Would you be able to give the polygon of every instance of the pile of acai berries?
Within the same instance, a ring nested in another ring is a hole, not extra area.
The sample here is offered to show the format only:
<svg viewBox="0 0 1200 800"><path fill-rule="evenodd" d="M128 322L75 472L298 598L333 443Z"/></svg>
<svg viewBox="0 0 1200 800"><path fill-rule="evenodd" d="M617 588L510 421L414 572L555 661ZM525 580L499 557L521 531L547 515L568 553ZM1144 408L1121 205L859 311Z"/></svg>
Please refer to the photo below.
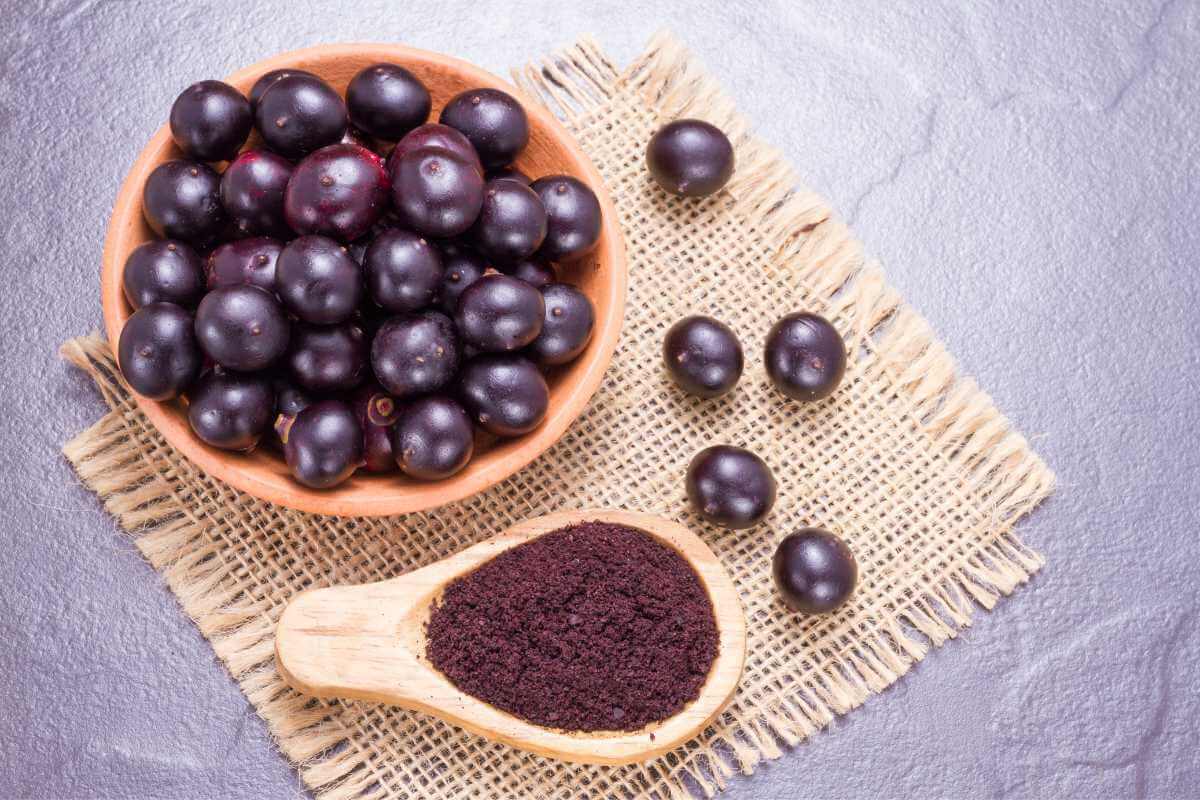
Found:
<svg viewBox="0 0 1200 800"><path fill-rule="evenodd" d="M511 165L530 139L526 112L514 97L495 89L468 90L448 100L437 123L429 123L431 94L416 76L399 65L383 63L366 67L350 81L344 98L320 77L300 70L280 70L261 76L247 98L227 83L205 80L186 89L171 107L170 131L185 157L158 166L144 183L143 215L159 238L134 249L124 268L124 292L134 311L119 336L119 367L133 390L156 401L185 397L190 428L208 445L232 451L249 451L265 439L280 445L294 478L313 489L338 485L360 468L374 472L399 471L421 481L447 478L462 469L474 454L476 426L497 437L516 437L537 428L548 410L548 387L540 368L568 363L584 350L593 332L594 310L585 294L557 279L555 263L576 260L594 248L601 231L601 208L593 191L574 177L553 174L532 181ZM242 150L255 127L262 144Z"/></svg>

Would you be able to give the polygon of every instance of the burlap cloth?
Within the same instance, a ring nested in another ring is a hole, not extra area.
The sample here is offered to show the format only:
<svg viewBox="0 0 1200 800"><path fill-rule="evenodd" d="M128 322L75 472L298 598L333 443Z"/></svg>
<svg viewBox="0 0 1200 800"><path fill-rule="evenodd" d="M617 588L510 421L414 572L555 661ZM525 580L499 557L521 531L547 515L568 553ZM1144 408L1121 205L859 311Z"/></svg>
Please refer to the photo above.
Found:
<svg viewBox="0 0 1200 800"><path fill-rule="evenodd" d="M67 342L63 353L92 376L113 410L65 446L66 455L164 578L270 728L280 748L319 798L676 797L719 790L734 770L750 771L886 687L970 620L976 604L989 608L1043 563L1014 535L1013 524L1052 490L1053 475L975 383L961 376L926 322L903 302L821 198L799 188L795 172L770 148L752 136L731 102L679 44L662 35L622 74L590 39L518 72L520 86L560 114L603 174L619 212L629 251L630 288L624 333L601 390L560 442L523 471L481 496L431 512L387 519L340 519L307 515L264 503L206 477L167 445L136 409L103 341L90 337ZM379 705L315 701L287 689L274 668L272 629L287 599L309 586L379 580L427 564L532 515L587 505L663 513L697 530L720 556L741 590L750 636L745 673L733 704L702 736L658 761L620 768L577 766L533 756L474 737L425 715ZM852 357L845 381L833 399L814 406L785 402L768 387L759 355L766 330L784 312L800 309L823 312L844 332ZM779 483L779 502L766 524L736 533L707 526L685 507L683 474L697 450L720 441L749 447L771 464ZM827 618L806 618L785 612L770 581L770 557L780 536L815 523L846 537L860 562L861 584L850 606ZM691 116L708 119L730 134L736 145L738 170L728 190L704 202L672 200L652 184L643 164L645 142L663 120ZM687 398L664 377L659 348L667 326L687 313L709 313L729 323L742 339L749 366L735 393L715 402Z"/></svg>

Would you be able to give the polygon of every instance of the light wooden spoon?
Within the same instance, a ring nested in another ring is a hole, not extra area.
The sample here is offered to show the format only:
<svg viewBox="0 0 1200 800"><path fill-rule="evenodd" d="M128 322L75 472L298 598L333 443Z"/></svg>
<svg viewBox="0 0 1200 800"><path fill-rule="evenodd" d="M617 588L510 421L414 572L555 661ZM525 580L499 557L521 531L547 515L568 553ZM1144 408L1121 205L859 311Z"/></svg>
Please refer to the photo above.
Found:
<svg viewBox="0 0 1200 800"><path fill-rule="evenodd" d="M279 672L290 686L300 692L323 698L343 698L392 704L429 713L485 737L549 757L591 764L621 764L647 760L672 749L698 734L729 703L744 668L746 630L738 591L715 555L699 537L679 524L652 515L620 511L586 510L558 513L527 520L498 535L440 561L397 578L375 583L310 590L295 597L284 611L277 626L275 647ZM529 723L462 692L426 660L425 630L432 605L447 584L509 548L570 524L595 520L623 524L649 533L679 552L695 570L713 602L720 648L698 698L669 718L637 731L565 732Z"/></svg>

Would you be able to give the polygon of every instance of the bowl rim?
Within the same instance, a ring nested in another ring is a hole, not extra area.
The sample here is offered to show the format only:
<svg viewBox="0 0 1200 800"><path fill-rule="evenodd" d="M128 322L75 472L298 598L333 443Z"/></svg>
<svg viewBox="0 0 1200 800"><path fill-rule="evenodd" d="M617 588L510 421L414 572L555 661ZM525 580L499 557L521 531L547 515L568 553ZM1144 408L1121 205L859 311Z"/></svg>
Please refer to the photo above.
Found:
<svg viewBox="0 0 1200 800"><path fill-rule="evenodd" d="M233 72L223 80L230 83L244 82L272 70L297 66L297 61L353 57L401 63L421 62L430 67L457 71L473 84L498 87L520 99L528 115L563 144L575 170L595 192L602 208L601 240L607 244L611 279L600 287L604 313L598 314L592 342L582 358L583 369L537 429L520 438L512 450L481 470L430 483L406 483L402 492L360 495L361 490L313 490L285 476L284 482L268 480L239 464L239 455L211 448L196 438L183 418L168 411L166 403L152 400L130 391L138 407L165 439L203 472L257 498L300 511L337 516L383 516L424 511L475 495L512 476L556 443L587 406L600 385L615 351L623 322L628 280L627 254L615 207L603 178L571 134L546 107L498 76L456 57L399 44L361 42L319 45L282 52ZM114 352L128 314L122 286L123 261L117 255L128 251L141 222L140 197L145 180L158 162L159 154L172 143L168 124L163 124L143 146L118 191L108 223L100 271L101 297L106 334Z"/></svg>

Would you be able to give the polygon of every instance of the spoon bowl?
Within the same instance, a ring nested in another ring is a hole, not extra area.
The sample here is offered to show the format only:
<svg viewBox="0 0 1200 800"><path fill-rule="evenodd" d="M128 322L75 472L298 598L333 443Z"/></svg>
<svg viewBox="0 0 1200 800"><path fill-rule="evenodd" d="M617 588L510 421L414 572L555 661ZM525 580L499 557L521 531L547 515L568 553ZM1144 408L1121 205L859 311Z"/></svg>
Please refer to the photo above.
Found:
<svg viewBox="0 0 1200 800"><path fill-rule="evenodd" d="M653 515L622 511L584 510L557 513L527 520L500 534L435 563L396 578L376 583L309 590L295 597L284 611L277 626L275 645L278 669L286 682L297 691L322 698L340 698L393 704L428 713L482 736L546 756L589 764L622 764L648 760L674 748L700 733L731 699L743 671L746 643L745 621L737 589L716 556L698 536L679 524ZM585 521L598 521L636 528L677 551L693 567L713 606L719 641L718 652L697 698L670 717L635 731L564 732L528 722L461 691L427 661L425 631L432 607L447 585L508 549L560 528Z"/></svg>

